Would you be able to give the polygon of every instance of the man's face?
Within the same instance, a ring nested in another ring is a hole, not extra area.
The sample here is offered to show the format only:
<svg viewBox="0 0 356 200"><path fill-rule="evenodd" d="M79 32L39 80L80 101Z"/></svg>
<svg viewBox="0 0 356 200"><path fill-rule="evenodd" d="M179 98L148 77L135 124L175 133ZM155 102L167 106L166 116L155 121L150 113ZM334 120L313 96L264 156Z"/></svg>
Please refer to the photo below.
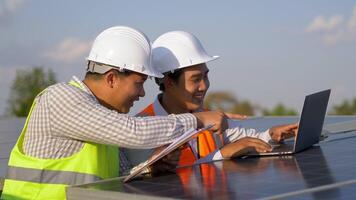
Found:
<svg viewBox="0 0 356 200"><path fill-rule="evenodd" d="M204 64L200 64L189 67L183 69L183 72L179 78L177 83L173 81L173 85L171 89L171 94L173 94L178 103L180 107L187 109L187 111L193 111L202 108L205 96L210 84L208 77L208 73L209 71L205 63Z"/></svg>
<svg viewBox="0 0 356 200"><path fill-rule="evenodd" d="M142 98L145 94L144 87L144 83L147 79L147 75L145 75L134 72L127 76L116 76L115 79L116 80L113 89L111 105L113 106L115 110L119 111L121 113L128 113L130 109L133 105L134 101L138 101L141 96Z"/></svg>

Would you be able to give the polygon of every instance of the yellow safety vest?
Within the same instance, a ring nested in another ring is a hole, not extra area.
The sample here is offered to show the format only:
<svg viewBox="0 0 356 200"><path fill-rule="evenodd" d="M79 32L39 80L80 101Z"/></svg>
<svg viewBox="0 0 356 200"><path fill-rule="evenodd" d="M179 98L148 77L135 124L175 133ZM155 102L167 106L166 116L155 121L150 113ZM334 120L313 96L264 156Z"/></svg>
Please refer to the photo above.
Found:
<svg viewBox="0 0 356 200"><path fill-rule="evenodd" d="M58 159L42 159L23 154L23 141L32 112L36 104L36 99L32 106L20 136L10 155L8 166L8 173L4 183L3 191L1 199L35 199L42 200L66 199L65 192L65 188L69 185L74 185L88 183L98 180L115 177L119 175L118 147L93 143L89 142L85 142L83 148L72 156ZM71 81L69 84L82 89L78 83ZM39 95L43 93L42 91Z"/></svg>

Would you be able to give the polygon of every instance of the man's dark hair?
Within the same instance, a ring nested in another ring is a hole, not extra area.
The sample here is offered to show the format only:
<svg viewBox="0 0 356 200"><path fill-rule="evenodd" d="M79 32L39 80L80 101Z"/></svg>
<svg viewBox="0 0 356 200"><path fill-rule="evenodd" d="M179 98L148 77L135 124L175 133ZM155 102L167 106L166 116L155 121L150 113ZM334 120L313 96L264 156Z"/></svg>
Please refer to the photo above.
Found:
<svg viewBox="0 0 356 200"><path fill-rule="evenodd" d="M183 72L183 69L177 69L172 72L170 72L164 73L164 75L169 77L170 78L176 83L178 83L180 77ZM165 91L165 88L163 82L163 78L155 78L155 81L158 86L159 86L159 90L163 92Z"/></svg>
<svg viewBox="0 0 356 200"><path fill-rule="evenodd" d="M116 71L118 76L128 76L133 73L133 71L127 70L125 68L125 70L121 72L121 71L114 69L112 69L107 72L103 74L100 74L95 72L91 72L87 71L85 75L85 79L96 80L101 80L105 75L107 73L112 70L115 70Z"/></svg>

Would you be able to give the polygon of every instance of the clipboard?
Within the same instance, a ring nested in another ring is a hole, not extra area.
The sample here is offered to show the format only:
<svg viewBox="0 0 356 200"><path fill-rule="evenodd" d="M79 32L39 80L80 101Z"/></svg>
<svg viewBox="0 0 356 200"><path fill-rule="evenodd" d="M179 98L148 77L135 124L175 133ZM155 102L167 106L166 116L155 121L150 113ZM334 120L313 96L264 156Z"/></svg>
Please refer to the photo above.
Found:
<svg viewBox="0 0 356 200"><path fill-rule="evenodd" d="M122 181L125 183L139 175L148 167L163 157L167 155L193 138L203 131L207 130L213 127L215 125L209 125L200 129L196 130L192 128L187 131L182 135L176 139L168 146L159 153L144 162L143 162L136 166L132 169L130 175L129 175Z"/></svg>

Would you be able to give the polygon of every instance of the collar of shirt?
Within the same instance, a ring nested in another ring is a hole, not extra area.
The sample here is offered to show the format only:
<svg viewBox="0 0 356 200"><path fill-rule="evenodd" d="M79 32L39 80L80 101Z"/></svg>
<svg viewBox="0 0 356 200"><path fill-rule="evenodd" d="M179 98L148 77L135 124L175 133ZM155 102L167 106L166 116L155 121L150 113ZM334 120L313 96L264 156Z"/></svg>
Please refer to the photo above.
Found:
<svg viewBox="0 0 356 200"><path fill-rule="evenodd" d="M155 115L160 116L166 116L170 114L165 110L159 100L161 98L162 94L162 93L157 95L153 103L153 108ZM196 139L193 139L188 142L189 144L192 148L194 156L198 159L197 141Z"/></svg>
<svg viewBox="0 0 356 200"><path fill-rule="evenodd" d="M161 98L162 94L158 94L155 99L153 103L154 113L159 116L165 116L169 115L165 109L164 109L159 100Z"/></svg>
<svg viewBox="0 0 356 200"><path fill-rule="evenodd" d="M163 93L161 93L157 95L153 103L154 113L157 115L162 116L166 116L170 114L168 113L167 112L163 107L159 100L160 98L161 100L162 94ZM198 109L192 112L201 112L205 110L201 108L199 109Z"/></svg>
<svg viewBox="0 0 356 200"><path fill-rule="evenodd" d="M77 77L76 76L72 76L71 82L72 81L80 85L82 90L90 95L99 103L99 102L95 96L91 91L86 85L86 84Z"/></svg>

